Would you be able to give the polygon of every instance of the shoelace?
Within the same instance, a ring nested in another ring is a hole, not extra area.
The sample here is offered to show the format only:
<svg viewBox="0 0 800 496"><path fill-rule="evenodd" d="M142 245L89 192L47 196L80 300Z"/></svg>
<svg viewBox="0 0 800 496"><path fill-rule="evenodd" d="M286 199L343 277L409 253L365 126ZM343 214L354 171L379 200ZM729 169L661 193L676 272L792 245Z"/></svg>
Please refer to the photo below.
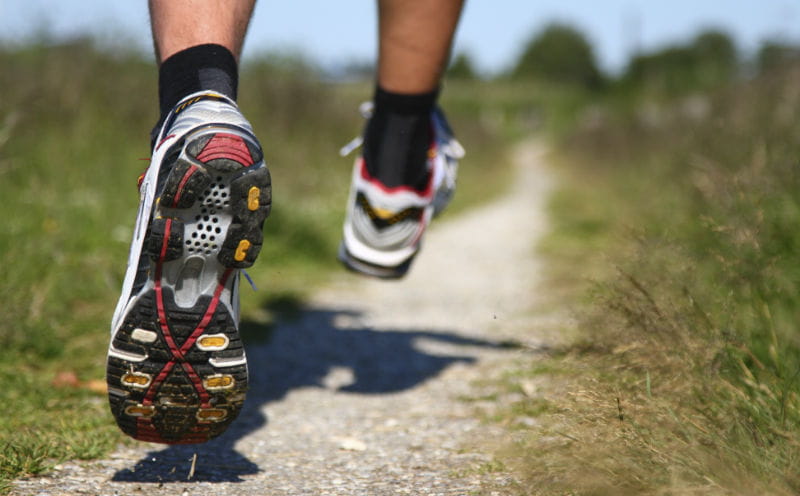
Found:
<svg viewBox="0 0 800 496"><path fill-rule="evenodd" d="M244 275L246 279L249 283L253 291L258 291L258 289L255 283L249 274L245 269L241 269L241 271Z"/></svg>
<svg viewBox="0 0 800 496"><path fill-rule="evenodd" d="M345 157L363 145L363 134L359 134L359 135L342 147L339 151L339 156ZM359 112L364 119L369 119L372 115L374 107L373 102L369 101L360 103L359 108Z"/></svg>
<svg viewBox="0 0 800 496"><path fill-rule="evenodd" d="M445 188L451 192L456 188L457 172L457 161L465 156L465 151L463 147L457 139L452 135L441 111L437 109L433 114L434 126L445 130L446 135L446 139L439 140L437 136L437 146L445 158L444 176L443 180Z"/></svg>

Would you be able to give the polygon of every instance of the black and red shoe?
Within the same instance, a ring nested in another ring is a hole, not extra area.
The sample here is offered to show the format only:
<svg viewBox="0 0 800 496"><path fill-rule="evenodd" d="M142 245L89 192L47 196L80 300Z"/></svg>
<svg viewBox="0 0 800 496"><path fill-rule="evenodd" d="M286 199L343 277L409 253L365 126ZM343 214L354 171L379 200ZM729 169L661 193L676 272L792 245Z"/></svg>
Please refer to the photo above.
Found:
<svg viewBox="0 0 800 496"><path fill-rule="evenodd" d="M168 114L157 138L149 168L140 183L140 205L122 291L111 325L112 334L106 363L110 408L121 430L139 440L168 444L204 442L224 432L241 410L247 388L247 366L244 348L238 332L239 307L238 294L239 271L253 265L262 245L262 226L271 206L271 182L260 145L252 133L252 129L231 99L213 92L201 92L185 98Z"/></svg>

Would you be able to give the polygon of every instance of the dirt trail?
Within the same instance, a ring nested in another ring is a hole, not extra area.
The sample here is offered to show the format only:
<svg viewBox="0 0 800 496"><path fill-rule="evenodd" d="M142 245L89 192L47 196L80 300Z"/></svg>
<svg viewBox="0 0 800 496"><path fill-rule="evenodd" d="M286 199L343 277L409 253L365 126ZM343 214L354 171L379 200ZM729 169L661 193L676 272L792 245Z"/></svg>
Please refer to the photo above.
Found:
<svg viewBox="0 0 800 496"><path fill-rule="evenodd" d="M18 481L12 494L27 495L295 495L481 494L488 485L502 485L508 476L475 469L492 458L475 443L498 434L475 418L475 405L460 399L478 393L477 381L508 369L517 358L542 344L538 329L547 325L545 317L533 313L541 261L534 257L533 245L545 229L544 200L551 182L542 162L541 148L529 142L515 152L518 175L510 192L496 203L436 222L408 278L400 282L373 281L343 274L339 281L317 293L297 319L277 325L269 342L248 347L252 385L244 412L226 435L202 446L162 447L144 444L122 449L105 461L64 463L48 476Z"/></svg>

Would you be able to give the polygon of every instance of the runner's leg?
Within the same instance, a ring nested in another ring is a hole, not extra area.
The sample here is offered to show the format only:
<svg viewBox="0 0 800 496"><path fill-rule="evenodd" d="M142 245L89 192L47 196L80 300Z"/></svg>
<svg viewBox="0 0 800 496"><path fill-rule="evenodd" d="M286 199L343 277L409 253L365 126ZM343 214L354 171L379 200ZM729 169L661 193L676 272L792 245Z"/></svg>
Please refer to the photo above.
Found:
<svg viewBox="0 0 800 496"><path fill-rule="evenodd" d="M430 92L438 87L450 53L451 45L463 4L463 0L379 0L379 35L378 84L386 91L408 94Z"/></svg>
<svg viewBox="0 0 800 496"><path fill-rule="evenodd" d="M242 46L254 5L255 0L150 0L149 4L153 36L157 58L160 63L181 50L199 45L210 44L221 45L230 51L238 61Z"/></svg>
<svg viewBox="0 0 800 496"><path fill-rule="evenodd" d="M138 440L163 443L201 443L222 434L241 411L247 388L247 362L238 329L239 315L238 286L240 270L252 266L263 242L261 228L271 206L270 178L259 143L235 102L238 79L237 60L252 10L253 0L150 0L152 23L159 68L159 100L161 116L152 136L153 156L139 183L140 204L121 295L112 320L112 335L107 357L107 379L111 411L121 429Z"/></svg>
<svg viewBox="0 0 800 496"><path fill-rule="evenodd" d="M440 82L449 57L453 38L464 0L379 0L379 55L373 115L365 132L365 155L367 170L387 187L408 186L423 190L429 174L427 157L431 136L430 118L438 97Z"/></svg>
<svg viewBox="0 0 800 496"><path fill-rule="evenodd" d="M189 94L207 90L218 92L236 101L238 86L238 61L254 5L255 0L149 0L153 37L159 69L159 100L161 116L154 130L155 134L166 116L179 101Z"/></svg>
<svg viewBox="0 0 800 496"><path fill-rule="evenodd" d="M440 84L464 0L379 0L379 57L373 109L364 133L362 154L356 161L338 258L350 269L363 274L384 278L398 278L404 275L419 250L424 232L431 218L447 205L454 189L457 161L464 152L453 137L442 113L436 107Z"/></svg>

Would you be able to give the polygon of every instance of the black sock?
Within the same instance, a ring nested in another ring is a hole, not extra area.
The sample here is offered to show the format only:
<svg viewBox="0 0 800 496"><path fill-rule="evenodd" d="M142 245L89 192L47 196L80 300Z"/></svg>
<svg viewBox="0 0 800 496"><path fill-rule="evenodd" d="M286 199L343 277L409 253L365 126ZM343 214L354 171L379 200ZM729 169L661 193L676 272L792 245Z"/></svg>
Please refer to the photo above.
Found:
<svg viewBox="0 0 800 496"><path fill-rule="evenodd" d="M438 96L438 89L431 92L419 94L406 94L392 93L376 87L374 99L374 111L366 127L364 143L364 155L368 172L387 187L408 186L421 190L425 187L428 179L427 162L427 154L432 136L430 117Z"/></svg>
<svg viewBox="0 0 800 496"><path fill-rule="evenodd" d="M234 56L228 49L220 45L212 44L205 44L188 48L174 54L165 60L159 68L158 88L159 96L160 118L151 132L151 149L154 144L163 122L169 112L181 99L195 92L207 90L215 91L229 97L235 101L237 97L238 81L238 67Z"/></svg>
<svg viewBox="0 0 800 496"><path fill-rule="evenodd" d="M183 98L188 95L199 91L210 90L215 91L236 100L238 84L238 70L236 61L232 53L226 48L220 45L213 44L197 45L181 51L166 59L159 68L159 98L160 110L162 117L166 114Z"/></svg>

